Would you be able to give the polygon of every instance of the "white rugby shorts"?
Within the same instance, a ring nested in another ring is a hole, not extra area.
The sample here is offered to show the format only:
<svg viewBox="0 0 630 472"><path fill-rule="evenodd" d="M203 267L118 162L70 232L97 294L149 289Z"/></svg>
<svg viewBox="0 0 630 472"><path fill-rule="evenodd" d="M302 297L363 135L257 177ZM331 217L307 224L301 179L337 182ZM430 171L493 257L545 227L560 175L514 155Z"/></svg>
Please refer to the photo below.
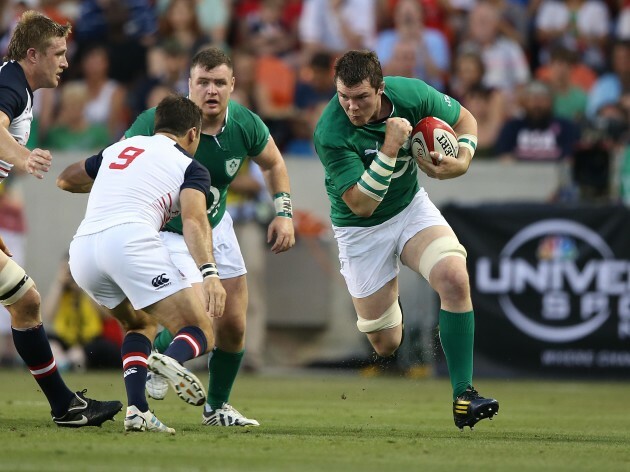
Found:
<svg viewBox="0 0 630 472"><path fill-rule="evenodd" d="M237 277L247 273L240 247L233 228L233 222L231 216L226 212L217 226L212 229L213 251L219 274L220 279L227 279ZM172 260L177 267L186 277L190 283L202 283L202 277L197 265L189 252L183 236L174 232L162 231L160 236L169 253Z"/></svg>
<svg viewBox="0 0 630 472"><path fill-rule="evenodd" d="M100 232L74 238L71 243L69 252L70 256L69 262L71 273L77 284L97 302L109 308L117 307L127 297L135 309L141 309L159 301L191 285L170 259L168 251L162 242L157 231L147 224L135 223L128 223L115 226Z"/></svg>
<svg viewBox="0 0 630 472"><path fill-rule="evenodd" d="M411 238L424 229L433 226L450 226L437 208L430 200L425 190L421 188L406 208L396 216L378 225L370 227L337 227L333 225L334 235L338 243L340 264L340 272L344 277L350 294L356 298L364 298L376 292L388 282L397 276L400 270L398 259L405 245Z"/></svg>

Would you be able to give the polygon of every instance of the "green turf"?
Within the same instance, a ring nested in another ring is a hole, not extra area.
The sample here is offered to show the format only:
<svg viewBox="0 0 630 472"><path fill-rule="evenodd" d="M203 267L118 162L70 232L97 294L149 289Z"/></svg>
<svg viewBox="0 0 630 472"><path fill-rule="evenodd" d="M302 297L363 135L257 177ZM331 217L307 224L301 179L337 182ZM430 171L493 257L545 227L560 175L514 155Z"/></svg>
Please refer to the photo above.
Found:
<svg viewBox="0 0 630 472"><path fill-rule="evenodd" d="M15 471L318 471L330 472L371 471L509 471L630 471L629 409L627 403L628 383L591 383L498 381L480 380L477 385L481 393L494 396L502 402L499 416L492 422L484 420L472 431L461 433L452 425L450 387L447 381L329 375L307 375L288 377L241 377L233 393L232 403L244 413L258 419L263 426L249 430L200 426L201 409L184 404L171 392L165 401L150 403L159 419L177 430L176 436L142 433L125 435L122 431L123 414L101 428L59 429L50 421L47 404L26 371L0 371L0 470ZM89 388L88 395L102 399L126 399L120 372L65 375L69 386Z"/></svg>

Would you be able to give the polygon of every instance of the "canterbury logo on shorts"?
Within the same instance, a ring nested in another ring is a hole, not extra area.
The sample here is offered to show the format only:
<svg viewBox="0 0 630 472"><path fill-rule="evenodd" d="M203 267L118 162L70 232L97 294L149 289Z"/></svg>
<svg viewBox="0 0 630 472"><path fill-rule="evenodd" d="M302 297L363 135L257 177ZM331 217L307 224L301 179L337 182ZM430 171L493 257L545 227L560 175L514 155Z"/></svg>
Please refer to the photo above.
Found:
<svg viewBox="0 0 630 472"><path fill-rule="evenodd" d="M159 289L165 286L170 285L170 280L167 278L165 273L162 273L162 274L152 279L152 285L158 289Z"/></svg>

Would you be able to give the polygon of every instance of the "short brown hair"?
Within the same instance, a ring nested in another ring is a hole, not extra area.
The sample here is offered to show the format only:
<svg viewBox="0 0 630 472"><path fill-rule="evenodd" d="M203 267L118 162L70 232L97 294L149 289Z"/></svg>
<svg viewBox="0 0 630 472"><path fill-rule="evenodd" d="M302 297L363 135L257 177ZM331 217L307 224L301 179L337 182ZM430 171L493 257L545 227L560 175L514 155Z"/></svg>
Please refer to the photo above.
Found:
<svg viewBox="0 0 630 472"><path fill-rule="evenodd" d="M233 71L233 66L231 58L224 52L220 49L215 47L210 47L197 52L193 57L191 63L191 69L200 66L207 70L211 70L221 65L225 64Z"/></svg>
<svg viewBox="0 0 630 472"><path fill-rule="evenodd" d="M14 31L10 40L5 60L12 60L19 61L26 57L28 49L33 48L40 52L45 52L50 45L52 39L57 38L66 38L71 30L71 24L60 25L41 13L32 10L23 13Z"/></svg>
<svg viewBox="0 0 630 472"><path fill-rule="evenodd" d="M157 105L155 116L155 133L160 132L168 133L180 137L185 135L191 128L196 127L200 132L202 124L202 111L196 104L187 98L182 96L175 95L166 97Z"/></svg>
<svg viewBox="0 0 630 472"><path fill-rule="evenodd" d="M383 75L382 68L377 56L373 51L363 50L352 50L347 52L336 61L334 68L334 78L335 84L339 79L346 87L353 87L361 83L367 78L373 89L379 89L383 82Z"/></svg>

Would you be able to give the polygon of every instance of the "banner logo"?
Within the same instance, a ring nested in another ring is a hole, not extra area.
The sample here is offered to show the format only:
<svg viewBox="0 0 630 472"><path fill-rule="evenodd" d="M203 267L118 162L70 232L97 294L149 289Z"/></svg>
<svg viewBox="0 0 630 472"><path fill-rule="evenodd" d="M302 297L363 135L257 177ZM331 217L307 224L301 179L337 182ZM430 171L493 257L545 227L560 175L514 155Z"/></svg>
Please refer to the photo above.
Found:
<svg viewBox="0 0 630 472"><path fill-rule="evenodd" d="M507 317L518 329L535 339L557 343L567 343L584 338L599 329L610 317L613 304L618 303L619 326L618 335L620 339L630 338L630 261L615 259L612 250L599 234L587 227L574 221L561 219L549 219L529 225L514 236L501 251L498 262L486 257L478 258L476 266L476 280L478 292L497 294L499 304Z"/></svg>

